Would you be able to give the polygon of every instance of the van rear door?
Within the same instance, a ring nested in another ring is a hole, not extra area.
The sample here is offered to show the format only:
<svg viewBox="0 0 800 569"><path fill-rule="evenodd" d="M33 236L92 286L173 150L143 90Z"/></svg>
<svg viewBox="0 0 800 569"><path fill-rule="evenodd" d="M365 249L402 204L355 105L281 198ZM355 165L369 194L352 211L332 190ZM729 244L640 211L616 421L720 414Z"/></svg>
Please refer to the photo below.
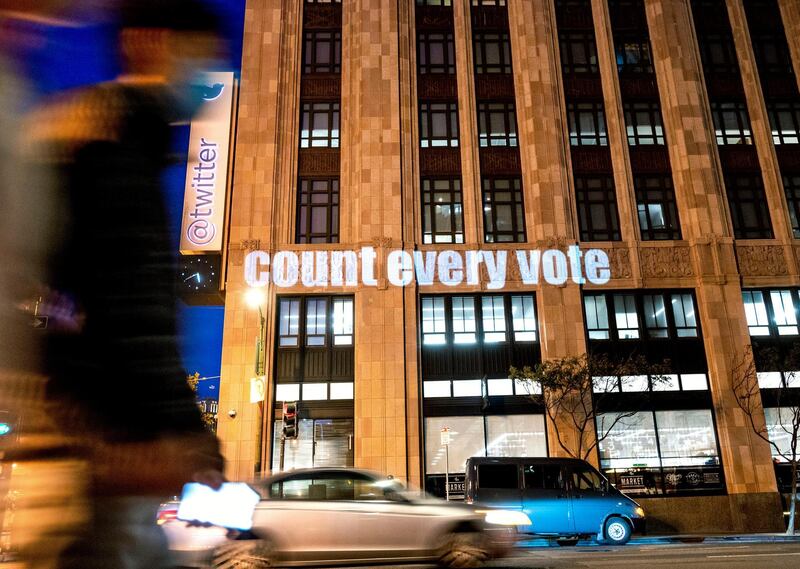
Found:
<svg viewBox="0 0 800 569"><path fill-rule="evenodd" d="M572 517L570 500L565 483L565 474L561 464L557 463L531 462L522 464L524 485L523 494L523 511L532 520L532 525L519 529L522 531L540 534L551 534L568 535L573 533L575 529Z"/></svg>
<svg viewBox="0 0 800 569"><path fill-rule="evenodd" d="M476 502L511 510L521 510L521 493L520 486L519 465L514 462L488 462L477 464L477 477L475 498Z"/></svg>

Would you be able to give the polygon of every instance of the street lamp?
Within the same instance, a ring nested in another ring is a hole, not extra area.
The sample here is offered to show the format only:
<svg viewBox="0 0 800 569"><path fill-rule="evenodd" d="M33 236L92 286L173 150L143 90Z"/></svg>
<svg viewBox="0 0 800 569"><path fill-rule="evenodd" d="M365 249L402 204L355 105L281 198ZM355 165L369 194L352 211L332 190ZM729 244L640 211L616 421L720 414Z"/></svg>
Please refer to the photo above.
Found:
<svg viewBox="0 0 800 569"><path fill-rule="evenodd" d="M264 426L264 402L266 395L265 360L266 323L262 308L267 296L262 288L248 288L244 296L245 302L249 308L258 310L259 320L259 332L256 343L255 375L253 382L261 382L258 398L255 402L257 406L257 421L258 429L256 443L255 473L259 474L262 469L262 450ZM251 383L251 401L253 389Z"/></svg>

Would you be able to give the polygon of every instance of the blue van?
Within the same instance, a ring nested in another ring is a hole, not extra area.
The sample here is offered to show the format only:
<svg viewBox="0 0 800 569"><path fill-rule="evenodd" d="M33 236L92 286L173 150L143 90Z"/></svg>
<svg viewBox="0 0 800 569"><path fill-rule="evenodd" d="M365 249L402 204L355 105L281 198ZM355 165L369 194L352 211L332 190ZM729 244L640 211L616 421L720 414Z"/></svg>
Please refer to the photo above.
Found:
<svg viewBox="0 0 800 569"><path fill-rule="evenodd" d="M564 458L492 458L474 457L467 460L466 469L465 499L468 503L523 511L532 520L532 525L518 528L522 532L561 538L560 543L568 543L579 538L594 537L601 543L621 545L627 543L633 532L643 532L645 528L645 514L641 506L611 485L606 477L586 461Z"/></svg>

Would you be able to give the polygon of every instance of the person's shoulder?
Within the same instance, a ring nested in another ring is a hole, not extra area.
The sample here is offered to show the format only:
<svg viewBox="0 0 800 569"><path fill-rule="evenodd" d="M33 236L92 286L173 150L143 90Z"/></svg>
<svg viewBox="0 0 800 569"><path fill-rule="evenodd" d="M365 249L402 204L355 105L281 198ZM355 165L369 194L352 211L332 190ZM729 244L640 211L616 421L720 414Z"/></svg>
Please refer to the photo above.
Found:
<svg viewBox="0 0 800 569"><path fill-rule="evenodd" d="M44 154L55 153L62 157L73 154L76 150L91 142L113 141L117 139L127 111L125 92L123 87L114 82L108 82L72 90L52 97L46 101L26 118L26 143L41 152L43 148L49 148Z"/></svg>

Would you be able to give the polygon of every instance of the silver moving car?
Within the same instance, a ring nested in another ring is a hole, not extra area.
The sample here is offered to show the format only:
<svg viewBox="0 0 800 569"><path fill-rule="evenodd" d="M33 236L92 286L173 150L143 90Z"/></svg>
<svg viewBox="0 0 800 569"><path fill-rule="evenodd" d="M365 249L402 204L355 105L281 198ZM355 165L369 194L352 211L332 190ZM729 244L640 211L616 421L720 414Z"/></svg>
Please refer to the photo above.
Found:
<svg viewBox="0 0 800 569"><path fill-rule="evenodd" d="M220 528L199 527L174 518L175 505L163 505L160 520L180 565L203 566L204 557L212 557L211 566L218 568L266 567L272 565L320 565L352 562L417 561L434 561L443 566L456 568L476 567L490 558L506 555L516 539L516 526L529 524L530 520L520 512L488 511L427 497L419 497L405 491L397 481L373 472L351 469L305 469L286 472L256 482L251 485L262 496L253 516L253 528L248 532L225 531Z"/></svg>

